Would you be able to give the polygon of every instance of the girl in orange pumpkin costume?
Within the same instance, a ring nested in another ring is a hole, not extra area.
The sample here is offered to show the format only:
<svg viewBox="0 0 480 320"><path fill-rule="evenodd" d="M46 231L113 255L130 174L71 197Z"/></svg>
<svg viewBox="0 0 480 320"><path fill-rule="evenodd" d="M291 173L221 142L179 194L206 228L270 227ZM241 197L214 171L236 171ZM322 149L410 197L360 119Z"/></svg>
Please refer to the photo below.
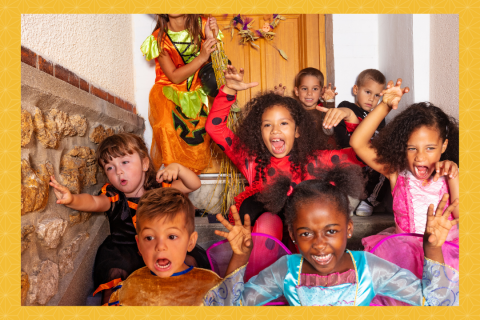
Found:
<svg viewBox="0 0 480 320"><path fill-rule="evenodd" d="M153 130L151 157L156 168L176 162L181 164L198 174L207 167L210 160L210 137L206 134L205 125L209 109L208 96L202 88L199 73L202 66L206 64L214 50L216 41L214 34L218 33L218 28L215 18L205 18L197 14L188 15L182 14L159 14L157 18L157 24L152 34L142 44L141 49L147 60L155 59L156 78L149 97L150 106L149 113L149 120Z"/></svg>

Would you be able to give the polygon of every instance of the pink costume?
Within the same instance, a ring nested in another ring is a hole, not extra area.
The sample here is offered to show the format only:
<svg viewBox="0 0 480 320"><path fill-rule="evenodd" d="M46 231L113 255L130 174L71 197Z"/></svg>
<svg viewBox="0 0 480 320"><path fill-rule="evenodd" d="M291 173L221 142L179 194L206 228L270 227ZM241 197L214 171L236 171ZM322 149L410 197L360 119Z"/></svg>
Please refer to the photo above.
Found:
<svg viewBox="0 0 480 320"><path fill-rule="evenodd" d="M406 170L399 174L396 184L392 192L393 200L393 208L396 226L387 229L375 235L361 239L366 250L405 269L412 271L417 277L421 278L423 270L423 240L422 236L425 231L428 207L432 203L435 211L444 193L449 193L448 184L445 177L440 177L435 183L432 178L425 180L418 180L410 171ZM458 263L459 259L459 235L458 224L450 230L447 240L442 248L445 263L457 270L459 269ZM383 305L392 305L385 299L381 302L375 299L372 303ZM453 214L448 219L454 219Z"/></svg>

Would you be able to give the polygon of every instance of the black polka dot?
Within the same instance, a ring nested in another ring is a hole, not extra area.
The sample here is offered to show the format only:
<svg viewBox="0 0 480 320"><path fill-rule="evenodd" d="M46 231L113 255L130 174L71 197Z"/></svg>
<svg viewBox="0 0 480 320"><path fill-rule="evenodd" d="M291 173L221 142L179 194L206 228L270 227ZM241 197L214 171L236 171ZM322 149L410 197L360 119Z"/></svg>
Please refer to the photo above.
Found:
<svg viewBox="0 0 480 320"><path fill-rule="evenodd" d="M215 117L212 121L213 124L215 125L219 125L222 121L222 119L218 117Z"/></svg>
<svg viewBox="0 0 480 320"><path fill-rule="evenodd" d="M268 169L267 173L270 177L271 176L275 175L276 172L274 168L272 168L272 167Z"/></svg>
<svg viewBox="0 0 480 320"><path fill-rule="evenodd" d="M232 144L232 139L230 137L226 137L225 140L230 147Z"/></svg>
<svg viewBox="0 0 480 320"><path fill-rule="evenodd" d="M249 162L247 158L245 160L245 166L248 171L249 163Z"/></svg>
<svg viewBox="0 0 480 320"><path fill-rule="evenodd" d="M228 118L228 116L226 116L224 120L224 122L226 122Z"/></svg>
<svg viewBox="0 0 480 320"><path fill-rule="evenodd" d="M236 98L235 97L234 95L230 95L228 93L226 97L228 101L232 101Z"/></svg>
<svg viewBox="0 0 480 320"><path fill-rule="evenodd" d="M291 185L294 189L297 184L294 182L292 182Z"/></svg>
<svg viewBox="0 0 480 320"><path fill-rule="evenodd" d="M309 163L307 166L307 170L310 175L313 175L314 167L313 163Z"/></svg>
<svg viewBox="0 0 480 320"><path fill-rule="evenodd" d="M340 163L340 159L338 155L333 155L331 158L331 162L334 164L336 164Z"/></svg>
<svg viewBox="0 0 480 320"><path fill-rule="evenodd" d="M217 144L219 148L223 151L225 151L225 149L222 145L218 144Z"/></svg>
<svg viewBox="0 0 480 320"><path fill-rule="evenodd" d="M269 238L267 238L265 242L265 247L269 250L273 250L275 248L275 244L276 244L274 240Z"/></svg>

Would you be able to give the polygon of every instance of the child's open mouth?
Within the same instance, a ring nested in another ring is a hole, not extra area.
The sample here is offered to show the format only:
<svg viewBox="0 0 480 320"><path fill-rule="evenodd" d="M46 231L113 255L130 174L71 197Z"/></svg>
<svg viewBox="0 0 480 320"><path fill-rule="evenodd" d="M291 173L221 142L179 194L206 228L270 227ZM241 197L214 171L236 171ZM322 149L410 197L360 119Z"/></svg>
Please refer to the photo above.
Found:
<svg viewBox="0 0 480 320"><path fill-rule="evenodd" d="M332 260L333 256L331 253L330 254L322 255L314 255L310 256L315 260L315 262L321 265L326 265Z"/></svg>
<svg viewBox="0 0 480 320"><path fill-rule="evenodd" d="M284 152L285 150L285 141L277 138L278 139L273 139L271 140L272 150L275 154L280 154Z"/></svg>
<svg viewBox="0 0 480 320"><path fill-rule="evenodd" d="M417 177L417 178L422 179L426 179L428 178L429 168L426 166L415 166L414 169L415 169L415 173Z"/></svg>
<svg viewBox="0 0 480 320"><path fill-rule="evenodd" d="M124 179L121 180L121 185L124 186L126 185L128 181Z"/></svg>
<svg viewBox="0 0 480 320"><path fill-rule="evenodd" d="M155 264L155 268L159 271L165 271L169 270L172 264L170 260L166 259L158 259Z"/></svg>

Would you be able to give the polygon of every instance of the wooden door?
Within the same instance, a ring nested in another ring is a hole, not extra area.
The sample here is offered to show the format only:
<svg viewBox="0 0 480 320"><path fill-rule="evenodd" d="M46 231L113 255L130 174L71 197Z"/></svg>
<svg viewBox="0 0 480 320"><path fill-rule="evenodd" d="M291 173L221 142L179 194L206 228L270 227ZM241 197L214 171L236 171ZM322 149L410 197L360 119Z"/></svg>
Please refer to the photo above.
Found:
<svg viewBox="0 0 480 320"><path fill-rule="evenodd" d="M322 71L326 79L325 24L325 15L313 15L289 14L283 16L287 19L280 22L278 26L272 31L276 33L274 40L270 43L264 39L258 39L254 43L259 46L259 50L249 45L239 45L240 37L236 29L232 39L230 29L224 29L229 23L233 16L213 15L217 20L220 29L224 35L224 48L229 59L236 68L243 68L245 72L244 82L259 82L259 86L239 92L237 97L240 108L258 93L273 90L274 86L281 83L287 87L286 95L293 96L294 80L297 73L302 69L308 67L315 67ZM246 15L254 20L252 30L261 29L265 21L266 15ZM218 159L215 159L203 173L218 173ZM287 61L281 56L276 48L283 50L289 56Z"/></svg>

